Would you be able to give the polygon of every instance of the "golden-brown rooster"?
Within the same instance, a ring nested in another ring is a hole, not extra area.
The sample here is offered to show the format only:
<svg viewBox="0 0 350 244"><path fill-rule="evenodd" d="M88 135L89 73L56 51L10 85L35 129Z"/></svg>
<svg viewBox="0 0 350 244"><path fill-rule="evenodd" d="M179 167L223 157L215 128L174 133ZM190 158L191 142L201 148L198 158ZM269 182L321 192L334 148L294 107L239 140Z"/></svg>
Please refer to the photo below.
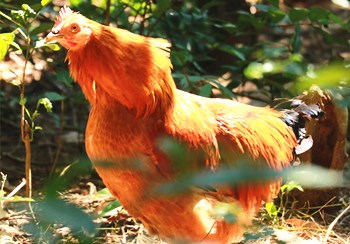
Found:
<svg viewBox="0 0 350 244"><path fill-rule="evenodd" d="M201 172L204 168L215 172L218 168L233 165L241 159L248 160L256 167L265 166L277 171L289 166L293 158L297 140L293 131L283 120L284 114L266 107L262 108L242 104L231 100L206 98L198 96L176 89L171 73L172 66L169 56L169 43L162 39L141 36L122 29L102 25L81 15L64 6L60 11L52 31L46 38L46 42L57 41L68 50L67 57L71 75L80 85L91 106L91 110L86 130L86 150L96 169L105 184L131 215L139 219L149 231L167 240L181 240L193 242L205 241L219 243L228 243L239 239L242 234L242 227L248 223L262 202L271 200L279 190L280 180L248 183L232 186L214 186L214 191L193 188L184 194L176 196L156 195L145 195L151 188L176 179L180 172ZM164 137L169 137L186 146L189 151L198 155L180 169L159 145L159 140ZM222 203L230 203L237 204L239 210L235 222L230 222L214 214L214 208ZM134 168L129 165L135 159L139 159L140 168Z"/></svg>

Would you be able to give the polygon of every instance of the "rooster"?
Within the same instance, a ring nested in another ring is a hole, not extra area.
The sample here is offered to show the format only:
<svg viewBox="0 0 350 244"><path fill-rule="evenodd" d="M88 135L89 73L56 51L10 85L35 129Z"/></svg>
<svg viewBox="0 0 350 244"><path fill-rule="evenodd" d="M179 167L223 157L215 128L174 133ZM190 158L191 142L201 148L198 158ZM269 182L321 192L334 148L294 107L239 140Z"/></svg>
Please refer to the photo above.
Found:
<svg viewBox="0 0 350 244"><path fill-rule="evenodd" d="M176 181L181 172L192 173L201 172L205 169L214 172L237 163L242 160L249 161L254 168L265 166L277 172L289 166L295 155L295 149L298 145L298 139L290 126L284 122L287 121L285 113L266 107L256 107L225 99L200 97L177 89L171 74L172 66L169 56L170 43L166 40L138 35L122 29L102 25L64 6L60 11L51 32L46 38L46 42L56 41L67 49L67 58L71 75L79 84L91 106L86 132L85 144L87 153L104 183L130 214L141 221L148 231L166 240L175 241L227 243L239 240L243 234L244 226L248 225L262 202L272 200L279 190L280 179L224 186L216 185L207 189L194 186L183 194L173 196L152 194L144 196L153 187ZM179 167L161 146L161 139L166 137L171 138L185 146L189 152L198 155ZM237 208L235 221L229 221L214 214L214 209L221 204L236 204ZM142 166L138 168L130 166L135 160Z"/></svg>

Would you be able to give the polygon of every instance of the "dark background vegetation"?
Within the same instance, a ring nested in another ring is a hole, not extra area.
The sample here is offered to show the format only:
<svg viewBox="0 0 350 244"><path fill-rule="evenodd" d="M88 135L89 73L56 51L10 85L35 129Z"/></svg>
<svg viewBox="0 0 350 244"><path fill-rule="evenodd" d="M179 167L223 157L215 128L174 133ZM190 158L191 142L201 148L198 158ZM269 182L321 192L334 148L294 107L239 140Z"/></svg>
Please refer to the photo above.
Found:
<svg viewBox="0 0 350 244"><path fill-rule="evenodd" d="M76 177L81 182L93 181L99 188L103 187L86 159L84 145L84 132L89 110L89 106L77 84L70 78L67 65L64 61L66 52L63 48L53 51L58 47L39 44L52 27L55 17L63 3L86 16L99 22L123 28L143 35L168 39L172 45L171 58L174 66L173 75L178 88L207 97L224 97L259 105L267 105L277 98L290 98L300 94L313 83L331 91L337 99L340 106L348 107L349 101L349 65L350 51L349 47L350 31L349 7L341 7L329 1L280 1L276 0L264 1L232 1L216 0L206 1L156 0L137 0L87 1L83 0L59 1L10 1L6 0L0 3L1 12L0 21L1 33L15 33L14 43L0 39L0 53L3 57L0 68L1 73L0 108L0 171L7 175L6 190L11 191L25 176L25 158L26 152L21 138L20 119L20 96L24 83L25 89L26 107L31 114L35 111L39 99L48 98L53 105L52 112L47 112L44 106L39 106L38 111L40 115L35 118L35 124L43 129L36 128L31 145L33 188L33 199L40 199L40 194L53 185L47 184L49 177L76 166L78 162L87 162L79 172L72 170L59 189L70 188ZM27 39L18 31L12 32L17 28L24 30L28 27ZM26 59L28 63L25 78L21 77ZM314 78L323 70L322 77ZM23 190L16 195L24 196ZM26 115L26 119L31 123L31 118ZM27 3L31 9L22 6ZM32 55L25 55L29 49Z"/></svg>

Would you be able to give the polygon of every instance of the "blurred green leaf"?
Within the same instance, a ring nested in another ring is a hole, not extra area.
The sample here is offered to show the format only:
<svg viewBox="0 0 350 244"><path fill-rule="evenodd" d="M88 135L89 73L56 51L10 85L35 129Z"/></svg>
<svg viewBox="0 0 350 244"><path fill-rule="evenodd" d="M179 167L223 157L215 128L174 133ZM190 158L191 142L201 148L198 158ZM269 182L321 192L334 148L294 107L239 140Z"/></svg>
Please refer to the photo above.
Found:
<svg viewBox="0 0 350 244"><path fill-rule="evenodd" d="M319 166L306 164L295 167L289 169L286 169L284 173L285 177L284 178L292 182L290 185L286 184L285 189L288 191L295 189L301 190L306 187L309 188L323 188L340 187L344 186L343 172L341 171L325 168Z"/></svg>
<svg viewBox="0 0 350 244"><path fill-rule="evenodd" d="M10 45L11 44L12 44L15 38L15 34L13 33L1 33L0 36L0 61L5 57Z"/></svg>
<svg viewBox="0 0 350 244"><path fill-rule="evenodd" d="M270 217L275 216L277 216L278 212L279 212L277 208L276 209L276 205L272 202L268 202L265 204L265 208L267 212Z"/></svg>
<svg viewBox="0 0 350 244"><path fill-rule="evenodd" d="M268 12L272 20L276 23L277 23L284 19L286 15L286 13L281 10L277 9L274 9L270 8Z"/></svg>
<svg viewBox="0 0 350 244"><path fill-rule="evenodd" d="M316 22L320 22L322 24L329 24L329 11L322 8L317 7L313 7L309 9L309 13L308 17L311 21Z"/></svg>
<svg viewBox="0 0 350 244"><path fill-rule="evenodd" d="M263 78L264 72L263 64L256 62L251 62L244 70L244 75L249 79L259 79Z"/></svg>
<svg viewBox="0 0 350 244"><path fill-rule="evenodd" d="M55 92L45 92L44 95L46 97L51 101L60 101L66 99L66 97L59 94Z"/></svg>
<svg viewBox="0 0 350 244"><path fill-rule="evenodd" d="M171 1L169 0L157 0L157 7L155 12L156 16L158 16L168 10L171 6Z"/></svg>
<svg viewBox="0 0 350 244"><path fill-rule="evenodd" d="M349 31L349 24L344 21L339 17L335 14L334 13L330 13L329 16L330 20L331 20L336 23L338 24L344 29L348 31Z"/></svg>
<svg viewBox="0 0 350 244"><path fill-rule="evenodd" d="M274 7L278 8L280 3L279 0L269 0L269 1Z"/></svg>
<svg viewBox="0 0 350 244"><path fill-rule="evenodd" d="M66 86L71 87L72 87L73 82L74 82L70 75L68 70L62 69L58 71L57 75L57 79L58 81L62 81Z"/></svg>
<svg viewBox="0 0 350 244"><path fill-rule="evenodd" d="M218 28L223 29L232 34L236 32L238 29L238 28L235 24L229 23L224 23L222 24L215 24L214 26Z"/></svg>
<svg viewBox="0 0 350 244"><path fill-rule="evenodd" d="M301 39L301 28L299 24L296 24L295 26L295 30L293 36L291 40L291 44L293 53L298 53L300 52L301 44L302 44Z"/></svg>
<svg viewBox="0 0 350 244"><path fill-rule="evenodd" d="M212 92L212 86L209 84L207 83L201 87L199 93L200 96L206 97L210 97L210 96Z"/></svg>
<svg viewBox="0 0 350 244"><path fill-rule="evenodd" d="M252 243L261 241L263 239L267 239L274 235L275 231L272 227L264 227L261 229L259 229L259 232L255 231L251 233L245 233L244 236L244 242L247 243Z"/></svg>
<svg viewBox="0 0 350 244"><path fill-rule="evenodd" d="M226 87L221 84L215 80L208 80L207 82L221 91L224 96L226 96L226 97L231 99L235 97L235 94L230 90Z"/></svg>
<svg viewBox="0 0 350 244"><path fill-rule="evenodd" d="M254 6L258 9L262 11L267 13L272 7L268 5L264 4L255 4ZM276 9L274 6L273 9Z"/></svg>
<svg viewBox="0 0 350 244"><path fill-rule="evenodd" d="M30 35L33 36L37 35L50 29L54 26L53 25L52 23L41 23L41 24L35 27L31 30L30 31Z"/></svg>
<svg viewBox="0 0 350 244"><path fill-rule="evenodd" d="M102 217L107 213L121 206L120 202L117 200L115 200L111 202L104 207L101 212L100 215Z"/></svg>
<svg viewBox="0 0 350 244"><path fill-rule="evenodd" d="M22 4L22 9L30 13L30 14L34 15L37 13L27 4Z"/></svg>
<svg viewBox="0 0 350 244"><path fill-rule="evenodd" d="M21 53L22 53L22 50L20 46L19 47L19 43L18 45L17 43L13 41L10 45L14 47Z"/></svg>
<svg viewBox="0 0 350 244"><path fill-rule="evenodd" d="M42 127L40 126L35 126L34 129L34 131L38 130L42 130Z"/></svg>
<svg viewBox="0 0 350 244"><path fill-rule="evenodd" d="M222 202L215 205L212 211L215 218L220 219L218 220L223 219L228 222L232 224L236 223L237 221L237 215L239 215L242 211L242 209L237 205L239 204L231 203L224 203Z"/></svg>
<svg viewBox="0 0 350 244"><path fill-rule="evenodd" d="M57 175L53 176L50 180L45 186L45 192L48 197L53 197L53 198L57 196L58 192L62 191L68 187L73 181L77 179L78 176L91 172L92 168L90 160L89 160L85 158L81 158L83 159L78 159L71 163L67 166Z"/></svg>
<svg viewBox="0 0 350 244"><path fill-rule="evenodd" d="M54 51L56 51L60 50L60 46L56 43L46 43L44 39L42 39L40 40L35 42L34 48L36 49L44 47L47 47Z"/></svg>
<svg viewBox="0 0 350 244"><path fill-rule="evenodd" d="M33 202L36 201L32 198L23 197L19 196L14 196L12 197L0 197L0 201L9 202Z"/></svg>
<svg viewBox="0 0 350 244"><path fill-rule="evenodd" d="M344 64L338 63L334 63L323 67L316 70L309 69L305 76L299 78L296 84L297 89L300 91L309 89L312 85L316 84L318 86L322 89L332 88L337 86L341 84L341 83L350 84L350 67L345 67Z"/></svg>
<svg viewBox="0 0 350 244"><path fill-rule="evenodd" d="M51 50L55 51L59 51L61 49L59 45L54 43L49 43L45 45L51 49Z"/></svg>
<svg viewBox="0 0 350 244"><path fill-rule="evenodd" d="M95 196L100 197L114 197L110 191L109 192L108 188L104 188L100 190L95 194Z"/></svg>
<svg viewBox="0 0 350 244"><path fill-rule="evenodd" d="M290 181L282 185L280 190L281 190L282 193L286 192L288 193L295 189L299 189L298 190L303 192L304 191L300 184L294 181Z"/></svg>
<svg viewBox="0 0 350 244"><path fill-rule="evenodd" d="M92 220L90 216L77 207L60 199L54 198L47 198L42 201L38 202L39 208L37 214L41 220L45 223L59 223L65 226L69 227L72 232L75 233L81 232L81 235L85 235L92 236L96 231L96 224Z"/></svg>
<svg viewBox="0 0 350 244"><path fill-rule="evenodd" d="M43 7L50 3L52 0L41 0L41 2L40 2L42 7Z"/></svg>
<svg viewBox="0 0 350 244"><path fill-rule="evenodd" d="M165 184L155 189L155 193L160 194L180 194L186 192L194 186L206 189L208 185L209 186L215 186L226 185L235 186L238 184L243 184L255 182L261 182L274 179L281 176L282 174L271 169L252 166L248 163L242 162L240 164L233 166L222 168L214 172L209 170L205 170L188 175L182 175L176 182L172 182Z"/></svg>
<svg viewBox="0 0 350 244"><path fill-rule="evenodd" d="M309 12L309 10L307 9L301 9L295 8L291 8L291 10L289 12L289 16L290 20L294 23L299 22L308 18Z"/></svg>
<svg viewBox="0 0 350 244"><path fill-rule="evenodd" d="M27 101L28 100L24 97L25 98L20 98L19 103L21 106L25 105Z"/></svg>
<svg viewBox="0 0 350 244"><path fill-rule="evenodd" d="M223 51L237 57L242 61L245 61L246 59L244 53L242 52L238 49L232 46L226 45L221 45L219 48L219 50Z"/></svg>

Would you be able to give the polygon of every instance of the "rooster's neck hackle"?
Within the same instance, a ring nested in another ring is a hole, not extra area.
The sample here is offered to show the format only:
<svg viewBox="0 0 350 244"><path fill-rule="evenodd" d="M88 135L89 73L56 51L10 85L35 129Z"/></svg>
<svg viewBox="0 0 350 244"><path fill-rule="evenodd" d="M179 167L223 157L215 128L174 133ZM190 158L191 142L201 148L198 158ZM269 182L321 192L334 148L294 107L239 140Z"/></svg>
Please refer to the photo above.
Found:
<svg viewBox="0 0 350 244"><path fill-rule="evenodd" d="M126 107L131 111L135 112L136 116L147 116L155 113L164 114L172 108L174 98L175 84L171 75L172 66L169 56L169 50L170 44L166 41L162 39L144 37L125 30L115 28L101 25L88 19L86 24L92 31L92 36L89 41L82 49L68 51L67 58L69 62L71 74L75 80L77 80L91 105L93 105L101 100L108 101L116 101ZM109 99L100 99L101 94L110 97ZM99 93L100 88L103 92Z"/></svg>

